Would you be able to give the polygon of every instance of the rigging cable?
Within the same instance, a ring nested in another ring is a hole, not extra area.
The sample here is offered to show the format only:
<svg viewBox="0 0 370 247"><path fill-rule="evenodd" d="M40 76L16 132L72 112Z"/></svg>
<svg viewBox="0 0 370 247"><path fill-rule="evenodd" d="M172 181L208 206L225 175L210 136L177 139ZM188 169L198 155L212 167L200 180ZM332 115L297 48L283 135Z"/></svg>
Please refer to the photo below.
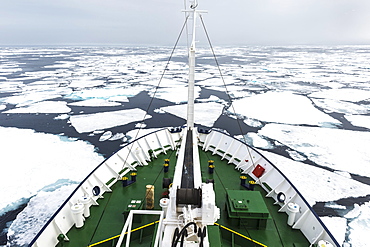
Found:
<svg viewBox="0 0 370 247"><path fill-rule="evenodd" d="M214 58L221 78L227 95L230 103L230 107L231 107L234 114L236 115L236 112L233 104L232 103L232 99L228 90L219 64L216 56L209 36L203 20L202 15L199 15L204 30L209 44L211 50ZM238 125L239 130L242 136L244 142L246 145L246 139L243 133L239 119L236 116L236 121ZM253 157L251 153L250 149L247 145L247 150L251 160L253 167L256 168L255 161L254 163ZM261 182L260 180L257 176L257 178L260 184Z"/></svg>
<svg viewBox="0 0 370 247"><path fill-rule="evenodd" d="M152 104L158 89L161 83L165 73L168 67L173 55L181 36L185 27L189 16L187 16L180 32L178 36L174 46L171 52L170 56L162 73L159 81L155 89L148 106L145 112L145 114L141 122L143 124L148 114L150 108ZM132 151L133 146L134 146L132 142L126 157L123 163L122 169L123 169L128 159L128 158ZM139 135L141 128L139 128L135 135L134 140L136 140ZM116 176L119 177L119 176L120 175Z"/></svg>
<svg viewBox="0 0 370 247"><path fill-rule="evenodd" d="M231 97L228 90L223 76L221 70L216 56L207 31L201 15L199 15L200 18L209 44L216 63L218 69L228 97L230 102L230 104L234 114L236 115L236 112L234 106L233 106ZM245 136L243 134L239 119L237 117L236 120L241 134L243 138L245 144L247 143L246 140ZM253 167L256 168L255 164L253 160L253 156L251 154L249 146L247 146L247 150L251 160ZM282 242L282 239L276 223L274 219L273 218L273 222L275 226L279 236L280 241ZM259 184L261 184L259 177L257 177ZM217 177L218 175L216 171ZM247 230L245 226L244 226L246 230Z"/></svg>
<svg viewBox="0 0 370 247"><path fill-rule="evenodd" d="M218 173L217 169L214 169L214 172L219 180L220 183L225 192L226 194L227 192L227 190L223 182L222 181L222 180ZM242 225L244 226L244 230L247 232L248 236L248 237L252 238L252 237L249 232L245 225L243 223ZM209 153L205 152L206 155L208 160L210 160L211 159L208 154ZM237 215L239 215L238 211L237 213L236 211Z"/></svg>

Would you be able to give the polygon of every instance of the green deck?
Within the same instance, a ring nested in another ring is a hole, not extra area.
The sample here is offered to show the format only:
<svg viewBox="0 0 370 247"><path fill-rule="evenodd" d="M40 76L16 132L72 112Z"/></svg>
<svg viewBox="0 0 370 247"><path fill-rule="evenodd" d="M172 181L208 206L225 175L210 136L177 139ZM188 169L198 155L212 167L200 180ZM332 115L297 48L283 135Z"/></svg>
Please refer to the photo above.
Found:
<svg viewBox="0 0 370 247"><path fill-rule="evenodd" d="M260 229L251 229L242 222L232 218L228 218L226 210L226 190L238 190L245 191L246 189L241 186L239 180L240 173L234 169L234 165L228 165L226 160L222 161L218 155L214 156L209 152L204 152L200 150L200 156L203 181L207 179L214 179L214 186L216 193L216 202L221 211L221 217L215 226L208 227L208 233L211 238L211 246L269 246L273 247L286 246L309 246L309 243L299 230L295 230L287 225L287 215L284 213L278 213L279 206L273 204L275 200L265 197L265 193L261 187L256 184L255 191L260 191L269 213L265 226ZM162 189L162 180L164 176L173 177L174 167L176 163L176 158L173 152L166 154L161 154L147 166L137 168L137 182L124 188L119 181L112 186L113 193L105 193L103 198L98 200L99 206L91 206L91 216L85 221L85 225L80 229L72 228L67 234L70 241L62 244L66 247L101 246L114 246L123 227L126 209L132 200L140 200L144 202L140 207L145 208L145 186L152 183L155 187L155 209L160 210L159 204L159 200L166 193L166 189ZM158 216L144 216L134 218L133 229L149 224L147 227L136 230L132 235L131 246L151 246L153 239L153 232L156 228ZM162 170L165 158L170 158L170 173L164 174ZM215 174L208 174L208 160L214 160L215 170ZM255 242L248 241L246 238L253 239Z"/></svg>

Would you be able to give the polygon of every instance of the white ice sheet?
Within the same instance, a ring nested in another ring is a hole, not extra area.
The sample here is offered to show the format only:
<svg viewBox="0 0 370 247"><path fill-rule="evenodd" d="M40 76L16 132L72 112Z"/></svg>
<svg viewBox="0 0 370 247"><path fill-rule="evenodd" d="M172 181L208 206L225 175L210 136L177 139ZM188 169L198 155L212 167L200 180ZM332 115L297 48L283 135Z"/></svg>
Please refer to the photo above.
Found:
<svg viewBox="0 0 370 247"><path fill-rule="evenodd" d="M296 124L324 125L328 123L335 124L340 123L336 120L315 108L311 102L307 97L291 93L292 92L268 92L266 93L260 94L246 98L235 100L233 103L236 112L250 118L268 122Z"/></svg>
<svg viewBox="0 0 370 247"><path fill-rule="evenodd" d="M353 131L328 128L294 126L278 124L269 124L264 127L258 133L273 139L277 140L291 148L302 153L311 160L322 166L326 166L336 170L350 172L348 173L357 174L370 177L370 169L368 169L368 165L370 162L370 158L368 150L370 146L370 132Z"/></svg>
<svg viewBox="0 0 370 247"><path fill-rule="evenodd" d="M212 127L215 121L219 118L223 111L224 106L221 104L213 102L209 102L207 103L196 103L194 107L195 121L195 123L210 127ZM172 114L181 118L186 119L187 111L187 107L186 103L181 105L177 105L165 107L163 107L159 110L162 110L168 113Z"/></svg>
<svg viewBox="0 0 370 247"><path fill-rule="evenodd" d="M146 115L144 111L138 108L123 110L90 114L74 115L70 117L71 125L75 128L77 132L81 133L92 132L92 131L106 129L127 124L133 122L144 120L144 116L146 116L146 119L151 117L150 115Z"/></svg>
<svg viewBox="0 0 370 247"><path fill-rule="evenodd" d="M54 113L68 113L72 110L66 105L68 104L64 101L41 101L43 102L39 102L28 105L28 106L11 109L4 112L3 113Z"/></svg>
<svg viewBox="0 0 370 247"><path fill-rule="evenodd" d="M8 128L0 127L0 137L1 135L0 149L4 155L0 155L0 164L2 164L2 171L0 174L0 186L2 189L2 199L0 202L0 214L6 208L9 210L15 208L22 198L29 198L34 195L42 188L47 185L55 183L57 180L65 178L74 181L80 181L96 166L103 161L103 157L99 155L95 152L95 147L83 141L73 141L65 137L49 134L41 133L37 133L33 130L27 129Z"/></svg>
<svg viewBox="0 0 370 247"><path fill-rule="evenodd" d="M370 186L356 181L347 177L339 175L339 174L332 172L296 161L294 161L279 155L262 150L262 154L274 164L292 182L305 198L311 206L318 202L335 201L343 198L364 196L368 194L370 190Z"/></svg>

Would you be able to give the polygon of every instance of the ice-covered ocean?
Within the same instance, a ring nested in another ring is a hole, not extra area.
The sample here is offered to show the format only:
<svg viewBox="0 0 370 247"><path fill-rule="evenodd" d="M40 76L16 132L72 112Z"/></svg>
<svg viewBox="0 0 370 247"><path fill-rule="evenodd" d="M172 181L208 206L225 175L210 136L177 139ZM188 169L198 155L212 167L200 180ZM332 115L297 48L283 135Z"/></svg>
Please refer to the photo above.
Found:
<svg viewBox="0 0 370 247"><path fill-rule="evenodd" d="M148 131L167 126L179 126L184 124L187 87L186 48L177 49L158 90L157 86L170 53L171 47L0 47L0 185L2 196L0 202L0 246L26 246L42 226L80 181L98 164L134 137L139 128ZM341 244L354 247L369 246L367 235L370 230L370 99L370 46L312 46L266 47L251 46L247 47L216 47L216 51L227 88L233 99L236 114L232 111L218 71L209 49L198 49L196 84L196 123L202 126L223 129L239 139L244 135L249 143L256 147L285 173L307 199ZM243 134L239 131L235 118L240 118ZM155 99L145 116L152 95Z"/></svg>

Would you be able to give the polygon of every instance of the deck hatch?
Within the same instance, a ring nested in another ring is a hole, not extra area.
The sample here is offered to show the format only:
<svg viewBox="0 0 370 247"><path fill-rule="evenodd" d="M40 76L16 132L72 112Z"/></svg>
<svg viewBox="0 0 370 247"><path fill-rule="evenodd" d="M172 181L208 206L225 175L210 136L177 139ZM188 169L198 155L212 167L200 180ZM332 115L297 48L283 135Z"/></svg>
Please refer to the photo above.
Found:
<svg viewBox="0 0 370 247"><path fill-rule="evenodd" d="M260 192L258 191L234 190L228 190L226 197L226 207L228 216L233 223L238 225L242 225L252 229L264 229L266 226L267 220L269 217L269 212L264 200Z"/></svg>

